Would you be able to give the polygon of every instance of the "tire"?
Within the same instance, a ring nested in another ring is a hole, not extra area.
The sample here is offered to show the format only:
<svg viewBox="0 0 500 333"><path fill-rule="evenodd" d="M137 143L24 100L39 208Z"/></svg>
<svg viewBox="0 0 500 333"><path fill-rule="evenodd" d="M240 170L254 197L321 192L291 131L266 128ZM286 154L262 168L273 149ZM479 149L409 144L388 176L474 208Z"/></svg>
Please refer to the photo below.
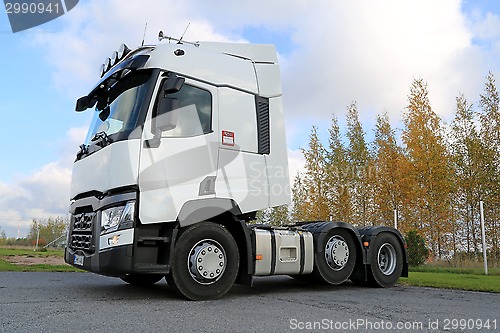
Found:
<svg viewBox="0 0 500 333"><path fill-rule="evenodd" d="M127 283L136 286L149 286L153 285L158 282L164 277L163 275L145 274L132 274L134 275L130 275L123 277L120 279Z"/></svg>
<svg viewBox="0 0 500 333"><path fill-rule="evenodd" d="M321 244L322 251L315 256L315 263L312 275L318 280L333 285L337 285L346 281L351 275L354 269L356 261L356 248L353 237L351 235L348 231L336 228L330 230L324 239L322 246Z"/></svg>
<svg viewBox="0 0 500 333"><path fill-rule="evenodd" d="M173 256L170 272L165 278L172 289L181 296L191 300L208 300L220 298L231 288L237 276L239 265L239 254L237 245L231 234L223 227L217 224L209 222L201 222L189 227L180 234L176 243Z"/></svg>
<svg viewBox="0 0 500 333"><path fill-rule="evenodd" d="M373 287L382 287L386 288L394 286L397 282L401 274L403 267L403 252L400 243L395 235L388 233L380 233L370 245L370 254L369 258L370 268L368 272L368 276L369 284Z"/></svg>

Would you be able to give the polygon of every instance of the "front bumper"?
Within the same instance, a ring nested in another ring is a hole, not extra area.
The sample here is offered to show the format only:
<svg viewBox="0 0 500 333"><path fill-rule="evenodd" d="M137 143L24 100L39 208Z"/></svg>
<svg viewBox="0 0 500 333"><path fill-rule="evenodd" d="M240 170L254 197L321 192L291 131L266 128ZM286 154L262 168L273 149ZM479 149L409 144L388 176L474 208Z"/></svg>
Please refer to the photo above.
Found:
<svg viewBox="0 0 500 333"><path fill-rule="evenodd" d="M104 275L113 276L124 276L133 272L132 267L133 267L132 260L133 245L125 245L101 251L101 252L88 256L83 254L83 265L75 264L75 258L81 254L66 247L65 258L66 263L70 264L80 269Z"/></svg>
<svg viewBox="0 0 500 333"><path fill-rule="evenodd" d="M105 208L124 204L128 201L137 199L136 191L122 194L110 196L100 199L94 196L80 199L72 203L70 207L71 219L65 253L65 262L78 268L100 274L114 276L123 276L133 273L133 254L135 234L135 221L133 227L128 229L118 230L108 234L101 235L101 216L100 211Z"/></svg>

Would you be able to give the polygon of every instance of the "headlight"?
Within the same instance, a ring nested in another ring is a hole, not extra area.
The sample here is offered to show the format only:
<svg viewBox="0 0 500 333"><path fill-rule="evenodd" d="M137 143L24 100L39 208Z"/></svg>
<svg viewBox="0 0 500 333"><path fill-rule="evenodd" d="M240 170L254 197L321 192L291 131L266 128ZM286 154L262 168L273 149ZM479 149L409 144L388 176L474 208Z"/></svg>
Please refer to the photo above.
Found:
<svg viewBox="0 0 500 333"><path fill-rule="evenodd" d="M132 227L133 225L135 206L135 201L128 201L125 206L119 206L106 209L102 211L101 216L101 234L109 233L118 229L123 228Z"/></svg>

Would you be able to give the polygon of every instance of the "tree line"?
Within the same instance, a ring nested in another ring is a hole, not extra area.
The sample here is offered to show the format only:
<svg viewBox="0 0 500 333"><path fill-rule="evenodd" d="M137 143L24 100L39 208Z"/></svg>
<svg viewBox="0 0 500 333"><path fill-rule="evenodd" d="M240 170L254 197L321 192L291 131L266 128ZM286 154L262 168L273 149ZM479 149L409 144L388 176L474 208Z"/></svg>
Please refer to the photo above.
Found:
<svg viewBox="0 0 500 333"><path fill-rule="evenodd" d="M457 96L454 116L451 124L445 124L430 105L428 84L422 79L415 79L410 86L407 105L403 113L403 128L399 136L392 127L387 113L378 114L374 130L374 140L367 143L365 131L360 123L356 101L347 106L347 129L345 135L341 133L336 116L332 117L327 144L318 138L318 128L313 126L310 134L308 147L302 150L305 161L304 171L296 174L292 192L292 205L288 207L278 207L258 214L258 221L276 224L285 224L291 221L324 220L344 221L357 226L372 225L393 225L396 216L398 228L405 235L413 230L425 239L432 256L439 258L444 258L458 254L477 256L482 251L479 209L479 202L484 201L487 246L492 257L499 258L500 196L500 100L494 76L490 71L477 105L473 105L462 93Z"/></svg>
<svg viewBox="0 0 500 333"><path fill-rule="evenodd" d="M3 230L0 227L0 246L35 246L38 238L38 246L43 247L49 245L52 247L59 247L64 246L66 239L65 237L69 223L69 218L57 216L58 217L50 217L47 219L33 219L30 225L30 228L27 237L23 238L8 238Z"/></svg>

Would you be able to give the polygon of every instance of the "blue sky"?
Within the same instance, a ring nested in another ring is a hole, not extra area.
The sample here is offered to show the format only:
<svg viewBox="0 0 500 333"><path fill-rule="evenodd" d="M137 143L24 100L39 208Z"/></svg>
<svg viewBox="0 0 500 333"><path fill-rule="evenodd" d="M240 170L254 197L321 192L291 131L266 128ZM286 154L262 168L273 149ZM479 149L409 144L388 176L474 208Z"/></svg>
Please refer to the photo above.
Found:
<svg viewBox="0 0 500 333"><path fill-rule="evenodd" d="M122 41L133 47L141 43L145 21L149 24L145 42L155 43L159 29L174 36L180 36L190 21L190 27L185 36L187 40L233 41L276 44L281 62L291 173L295 172L303 162L298 149L306 145L311 126L319 125L321 136L326 137L332 114L336 115L343 125L346 106L353 100L357 101L361 119L369 137L377 113L387 111L395 127L399 127L409 86L413 78L423 77L429 84L433 108L445 120L450 120L453 112L454 98L459 92L464 92L471 102L477 102L488 70L500 77L500 5L499 1L471 0L414 1L364 0L349 1L321 0L310 2L299 0L254 1L250 3L238 3L228 0L212 1L108 0L82 0L75 8L60 18L35 28L12 34L5 10L0 8L0 37L2 73L0 77L0 111L3 127L0 133L0 227L8 236L25 235L31 219L67 214L71 165L79 143L83 140L90 117L89 113L78 114L73 111L76 98L83 96L95 82L100 64Z"/></svg>
<svg viewBox="0 0 500 333"><path fill-rule="evenodd" d="M1 98L0 109L4 125L0 135L0 151L2 155L0 166L0 182L9 182L35 171L45 164L57 159L58 153L58 143L63 137L68 128L80 121L75 113L71 111L71 106L74 102L68 97L55 90L52 84L52 71L47 62L46 52L41 48L33 45L33 39L34 29L12 34L5 10L0 10L0 42L2 46L2 53L0 57L3 67L0 83ZM59 29L61 24L55 21L46 24L42 29Z"/></svg>

